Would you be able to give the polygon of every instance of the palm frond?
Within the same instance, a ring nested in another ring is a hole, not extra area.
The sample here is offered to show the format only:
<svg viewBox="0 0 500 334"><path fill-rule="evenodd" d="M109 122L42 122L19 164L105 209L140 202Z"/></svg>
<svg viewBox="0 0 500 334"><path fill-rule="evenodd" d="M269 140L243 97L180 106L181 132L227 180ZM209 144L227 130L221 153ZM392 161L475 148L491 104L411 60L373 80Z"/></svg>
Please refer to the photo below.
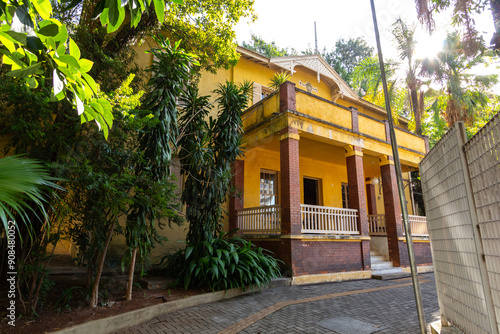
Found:
<svg viewBox="0 0 500 334"><path fill-rule="evenodd" d="M11 156L0 159L0 218L3 224L3 227L7 230L9 220L14 220L17 215L29 227L28 211L35 213L40 212L46 217L44 204L48 202L48 195L46 190L51 188L60 190L64 189L53 182L57 179L50 176L47 171L38 161L22 158L19 156Z"/></svg>

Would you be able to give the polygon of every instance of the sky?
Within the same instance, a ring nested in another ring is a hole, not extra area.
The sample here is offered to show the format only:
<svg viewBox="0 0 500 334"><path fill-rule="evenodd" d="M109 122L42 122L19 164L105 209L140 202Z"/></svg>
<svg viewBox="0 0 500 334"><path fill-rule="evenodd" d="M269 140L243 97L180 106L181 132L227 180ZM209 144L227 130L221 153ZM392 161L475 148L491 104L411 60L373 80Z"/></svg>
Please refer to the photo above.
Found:
<svg viewBox="0 0 500 334"><path fill-rule="evenodd" d="M370 0L255 0L254 8L258 16L257 21L249 24L245 18L236 27L237 39L240 46L243 41L250 41L250 33L254 34L269 42L273 41L280 47L294 48L299 51L309 47L315 49L314 21L316 24L318 48L321 52L325 47L330 52L333 48L335 43L339 38L364 37L370 45L376 48ZM416 11L414 0L376 0L375 3L384 59L397 58L397 53L392 44L391 26L399 16L409 22L417 23ZM419 24L416 37L420 41L417 51L417 58L435 55L439 50L446 35L446 29L450 29L450 15L442 14L436 16L436 30L431 37ZM494 30L492 17L489 11L485 11L481 16L476 18L476 28L481 32L485 32L485 40L489 42Z"/></svg>

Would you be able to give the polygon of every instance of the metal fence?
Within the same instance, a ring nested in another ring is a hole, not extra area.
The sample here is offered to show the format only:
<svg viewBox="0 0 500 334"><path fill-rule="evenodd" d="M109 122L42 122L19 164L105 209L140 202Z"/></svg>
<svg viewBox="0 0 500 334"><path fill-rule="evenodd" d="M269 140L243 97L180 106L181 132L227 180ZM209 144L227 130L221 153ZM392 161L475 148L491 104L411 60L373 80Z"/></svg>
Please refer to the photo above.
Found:
<svg viewBox="0 0 500 334"><path fill-rule="evenodd" d="M442 316L466 333L472 334L491 333L498 334L500 330L500 151L500 114L497 115L467 143L463 122L455 124L420 163L420 170L433 257L440 308Z"/></svg>

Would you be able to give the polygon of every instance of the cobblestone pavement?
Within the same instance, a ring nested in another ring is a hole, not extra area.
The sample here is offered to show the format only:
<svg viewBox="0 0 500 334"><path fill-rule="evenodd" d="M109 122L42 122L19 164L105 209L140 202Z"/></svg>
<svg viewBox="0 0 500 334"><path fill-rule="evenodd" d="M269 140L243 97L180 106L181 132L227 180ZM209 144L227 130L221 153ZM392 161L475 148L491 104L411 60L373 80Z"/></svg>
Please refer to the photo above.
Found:
<svg viewBox="0 0 500 334"><path fill-rule="evenodd" d="M116 332L116 334L203 333L219 333L223 334L236 333L256 334L273 333L323 333L344 334L419 333L419 328L412 286L410 278L383 281L375 280L364 280L318 284L314 285L290 286L275 288L214 303L202 305L166 314L130 328ZM439 320L439 310L433 273L420 275L423 304L427 323Z"/></svg>

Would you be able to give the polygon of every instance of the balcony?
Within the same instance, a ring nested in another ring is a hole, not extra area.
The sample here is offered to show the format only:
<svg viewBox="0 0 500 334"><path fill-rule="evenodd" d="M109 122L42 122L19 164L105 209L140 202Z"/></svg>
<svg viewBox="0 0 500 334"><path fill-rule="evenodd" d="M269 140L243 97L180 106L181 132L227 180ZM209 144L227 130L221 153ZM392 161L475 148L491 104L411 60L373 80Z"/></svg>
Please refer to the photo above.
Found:
<svg viewBox="0 0 500 334"><path fill-rule="evenodd" d="M301 232L304 234L329 234L352 235L359 235L358 224L358 210L350 209L301 204L301 215L302 227ZM265 206L241 209L237 211L237 220L239 230L244 234L281 234L281 208L278 204L273 206ZM424 237L428 237L426 217L422 216L409 215L409 222L413 236ZM369 215L368 218L370 235L386 236L385 215Z"/></svg>

